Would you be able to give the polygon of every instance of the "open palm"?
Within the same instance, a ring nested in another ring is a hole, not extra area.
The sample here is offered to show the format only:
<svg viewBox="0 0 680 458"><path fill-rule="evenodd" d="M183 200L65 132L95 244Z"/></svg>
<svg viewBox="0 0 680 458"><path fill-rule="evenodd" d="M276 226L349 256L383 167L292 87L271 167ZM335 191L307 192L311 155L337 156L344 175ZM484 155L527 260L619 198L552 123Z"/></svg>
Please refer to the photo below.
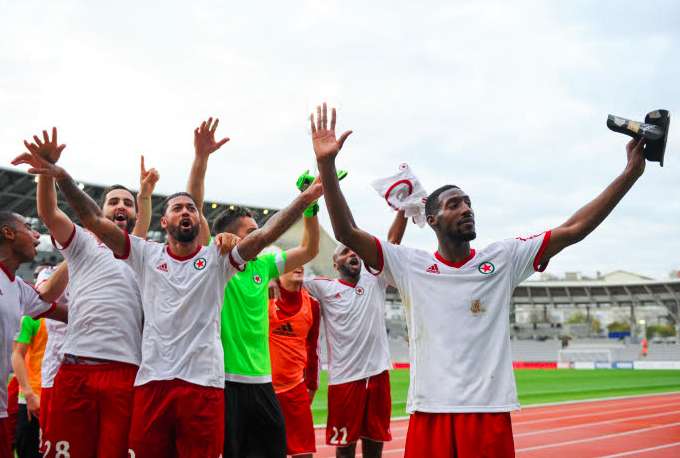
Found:
<svg viewBox="0 0 680 458"><path fill-rule="evenodd" d="M52 127L52 139L50 139L47 130L42 130L43 137L42 141L37 135L33 135L34 144L24 140L24 145L30 153L36 155L45 160L53 164L54 164L59 160L61 153L66 146L65 144L59 145L57 138L57 131L56 127Z"/></svg>
<svg viewBox="0 0 680 458"><path fill-rule="evenodd" d="M345 141L353 131L346 131L336 139L335 127L336 125L336 111L334 107L331 112L330 128L328 127L327 110L327 104L324 102L322 106L317 106L316 119L313 113L310 117L313 147L317 160L327 159L331 159L335 157L341 149Z"/></svg>
<svg viewBox="0 0 680 458"><path fill-rule="evenodd" d="M215 133L220 120L218 119L209 118L208 120L201 123L200 127L196 128L194 132L194 145L196 154L200 156L208 156L229 141L228 136L218 141L215 140Z"/></svg>

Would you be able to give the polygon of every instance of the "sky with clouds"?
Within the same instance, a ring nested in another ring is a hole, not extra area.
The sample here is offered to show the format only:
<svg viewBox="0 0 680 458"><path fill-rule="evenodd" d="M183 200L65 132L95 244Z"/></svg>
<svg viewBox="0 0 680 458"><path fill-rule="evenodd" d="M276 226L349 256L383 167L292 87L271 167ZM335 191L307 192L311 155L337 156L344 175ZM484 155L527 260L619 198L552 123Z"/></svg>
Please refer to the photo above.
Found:
<svg viewBox="0 0 680 458"><path fill-rule="evenodd" d="M625 168L625 137L604 127L608 112L635 119L658 107L680 114L680 4L673 1L629 2L617 1L455 2L349 1L247 2L150 2L0 1L0 159L4 167L21 149L21 140L55 124L67 146L61 163L79 180L104 184L118 182L136 186L140 152L162 173L157 190L167 193L183 189L193 154L192 131L207 116L220 117L219 133L232 139L211 160L206 183L206 199L282 208L295 194L293 184L300 171L314 167L307 117L316 103L325 100L339 108L338 130L354 129L337 162L351 173L343 186L358 224L376 235L385 235L393 214L369 186L370 180L395 173L400 162L407 162L429 191L447 182L461 186L472 198L477 220L478 248L500 238L536 233L559 224L595 196ZM580 271L588 274L623 269L663 278L680 264L680 127L672 124L664 168L653 163L615 211L589 238L552 259L548 272ZM434 250L436 242L431 230L410 225L404 244ZM321 224L331 230L325 214Z"/></svg>

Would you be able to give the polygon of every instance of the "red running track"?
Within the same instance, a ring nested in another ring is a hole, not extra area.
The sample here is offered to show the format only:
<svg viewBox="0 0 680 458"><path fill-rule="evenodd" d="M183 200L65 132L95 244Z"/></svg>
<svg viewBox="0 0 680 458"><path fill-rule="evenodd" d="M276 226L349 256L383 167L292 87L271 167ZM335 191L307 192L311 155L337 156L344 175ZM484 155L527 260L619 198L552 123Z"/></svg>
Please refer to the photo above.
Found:
<svg viewBox="0 0 680 458"><path fill-rule="evenodd" d="M517 457L535 458L540 457L568 457L575 458L604 457L639 457L643 458L680 457L680 393L572 403L525 408L521 411L512 414L514 437ZM385 444L383 457L403 457L408 422L404 420L392 421L392 441ZM335 457L335 448L325 445L325 430L317 428L317 458Z"/></svg>

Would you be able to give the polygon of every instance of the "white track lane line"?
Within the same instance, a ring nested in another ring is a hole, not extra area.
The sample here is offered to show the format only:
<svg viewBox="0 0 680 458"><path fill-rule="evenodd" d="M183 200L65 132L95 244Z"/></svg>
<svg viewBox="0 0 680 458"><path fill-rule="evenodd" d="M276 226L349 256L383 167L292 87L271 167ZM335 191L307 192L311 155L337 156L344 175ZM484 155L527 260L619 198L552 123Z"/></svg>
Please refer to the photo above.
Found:
<svg viewBox="0 0 680 458"><path fill-rule="evenodd" d="M610 414L629 412L648 409L655 409L658 407L647 405L645 406L612 410L599 410L595 413L592 412L581 414L558 417L551 419L544 419L524 421L513 421L512 424L513 428L520 425L525 425L541 423L553 421L560 421L568 419L572 419ZM680 402L673 403L664 404L664 407L669 406L680 406Z"/></svg>
<svg viewBox="0 0 680 458"><path fill-rule="evenodd" d="M595 436L588 438L562 442L524 448L515 450L518 453L544 449L576 444L596 441L606 439L636 434L656 430L680 426L680 422L639 429L631 431Z"/></svg>
<svg viewBox="0 0 680 458"><path fill-rule="evenodd" d="M563 412L583 410L587 406L579 406L579 404L598 403L602 403L610 401L627 400L633 401L637 399L642 399L654 397L669 397L680 396L680 391L676 392L672 392L616 397L588 399L569 401L565 401L553 403L526 405L518 411L512 412L517 418L531 415L537 417L544 413L554 414L557 412ZM554 409L547 409L542 412L535 412L531 411L547 407L560 407L563 406L566 408Z"/></svg>
<svg viewBox="0 0 680 458"><path fill-rule="evenodd" d="M524 433L514 434L514 438L525 437L542 434L551 433L595 426L611 424L624 423L631 420L635 420L661 417L663 416L678 415L678 411L676 409L675 411L631 417L627 417L611 420L607 420L568 426L534 431Z"/></svg>
<svg viewBox="0 0 680 458"><path fill-rule="evenodd" d="M629 451L611 455L603 456L599 458L615 458L627 456L636 455L642 453L665 449L669 448L680 447L680 442L672 443L648 448Z"/></svg>

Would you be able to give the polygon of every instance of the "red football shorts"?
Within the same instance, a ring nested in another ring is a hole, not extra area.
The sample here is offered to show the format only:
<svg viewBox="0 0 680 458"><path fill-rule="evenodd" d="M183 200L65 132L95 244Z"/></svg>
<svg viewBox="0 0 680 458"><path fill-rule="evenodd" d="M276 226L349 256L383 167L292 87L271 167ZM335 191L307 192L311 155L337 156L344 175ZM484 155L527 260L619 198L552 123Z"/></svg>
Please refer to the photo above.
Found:
<svg viewBox="0 0 680 458"><path fill-rule="evenodd" d="M12 449L13 434L11 430L11 423L9 418L0 418L0 458L13 458L14 456Z"/></svg>
<svg viewBox="0 0 680 458"><path fill-rule="evenodd" d="M130 434L130 458L150 458L178 456L184 458L218 458L223 454L224 434L224 389L200 386L181 380L176 379L164 381L154 381L135 388L133 413Z"/></svg>
<svg viewBox="0 0 680 458"><path fill-rule="evenodd" d="M45 388L41 388L40 402L39 423L40 433L39 437L40 441L39 446L41 452L44 452L43 444L46 437L46 432L48 428L48 422L51 398L52 396L53 388Z"/></svg>
<svg viewBox="0 0 680 458"><path fill-rule="evenodd" d="M391 441L390 425L391 401L389 374L387 370L377 375L364 379L336 385L328 385L328 418L326 432L326 441L327 445L344 446L354 443L360 438L364 438L379 442Z"/></svg>
<svg viewBox="0 0 680 458"><path fill-rule="evenodd" d="M312 453L316 451L315 442L315 435L310 401L308 392L304 382L287 391L276 394L285 420L287 455L294 455Z"/></svg>
<svg viewBox="0 0 680 458"><path fill-rule="evenodd" d="M102 458L127 456L127 442L129 433L134 381L138 366L117 362L98 364L62 364L55 378L52 391L47 422L49 426L43 439L43 448L46 458L60 458L65 456L82 457L96 456Z"/></svg>
<svg viewBox="0 0 680 458"><path fill-rule="evenodd" d="M430 458L479 458L483 457L506 458L515 456L510 412L492 413L427 413L417 412L411 415L408 428L404 458L420 458L426 456Z"/></svg>

